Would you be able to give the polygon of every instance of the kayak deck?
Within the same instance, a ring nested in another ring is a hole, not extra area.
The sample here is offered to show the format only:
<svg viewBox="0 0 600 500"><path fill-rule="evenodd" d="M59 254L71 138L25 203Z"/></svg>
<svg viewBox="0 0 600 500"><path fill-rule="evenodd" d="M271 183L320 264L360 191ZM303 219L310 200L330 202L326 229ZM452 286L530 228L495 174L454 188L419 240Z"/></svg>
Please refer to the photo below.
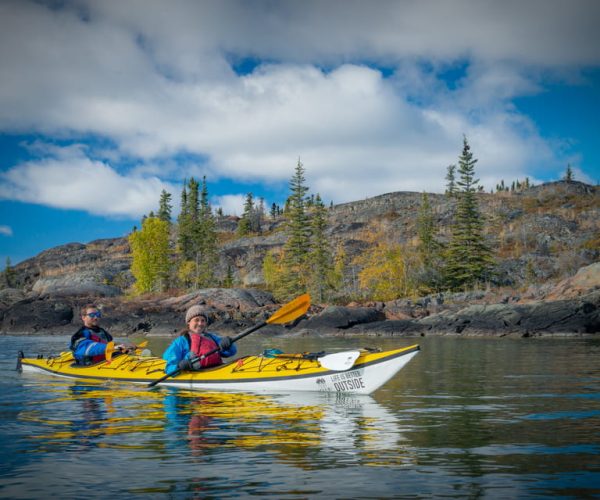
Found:
<svg viewBox="0 0 600 500"><path fill-rule="evenodd" d="M396 374L419 350L418 344L406 347L392 350L375 352L363 350L350 368L342 370L333 370L323 367L318 360L305 354L286 354L271 356L244 356L226 364L196 372L183 372L158 384L196 390L236 390L259 391L315 391L361 393L371 393ZM96 380L107 380L123 382L148 384L164 376L165 361L161 358L122 354L109 361L105 361L89 366L75 365L71 352L65 352L56 357L38 358L20 357L19 363L24 372L44 373L69 378Z"/></svg>

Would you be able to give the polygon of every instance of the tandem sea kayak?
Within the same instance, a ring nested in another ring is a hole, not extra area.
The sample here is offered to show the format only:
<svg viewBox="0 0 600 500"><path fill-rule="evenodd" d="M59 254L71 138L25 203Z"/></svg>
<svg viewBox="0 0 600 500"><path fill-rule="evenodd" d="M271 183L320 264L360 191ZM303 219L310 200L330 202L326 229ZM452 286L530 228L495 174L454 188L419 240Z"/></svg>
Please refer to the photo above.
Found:
<svg viewBox="0 0 600 500"><path fill-rule="evenodd" d="M386 383L419 352L419 345L383 351L366 350L346 351L329 354L302 354L266 353L256 356L245 356L226 364L196 372L184 372L160 382L158 385L182 388L190 390L268 392L274 393L304 391L361 394L370 394ZM76 379L123 382L147 385L164 376L165 362L162 358L123 354L90 366L76 365L71 352L64 352L57 356L44 358L29 358L19 352L17 368L25 372L40 373Z"/></svg>

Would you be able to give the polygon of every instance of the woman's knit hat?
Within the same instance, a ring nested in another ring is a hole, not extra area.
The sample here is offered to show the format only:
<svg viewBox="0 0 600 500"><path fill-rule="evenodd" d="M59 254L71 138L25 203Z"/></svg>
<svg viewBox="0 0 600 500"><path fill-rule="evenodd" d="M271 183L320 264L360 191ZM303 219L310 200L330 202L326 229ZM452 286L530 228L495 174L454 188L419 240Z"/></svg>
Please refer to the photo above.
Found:
<svg viewBox="0 0 600 500"><path fill-rule="evenodd" d="M198 316L202 316L206 319L207 323L209 322L209 318L203 307L199 305L193 305L187 310L185 318L186 324L193 318Z"/></svg>

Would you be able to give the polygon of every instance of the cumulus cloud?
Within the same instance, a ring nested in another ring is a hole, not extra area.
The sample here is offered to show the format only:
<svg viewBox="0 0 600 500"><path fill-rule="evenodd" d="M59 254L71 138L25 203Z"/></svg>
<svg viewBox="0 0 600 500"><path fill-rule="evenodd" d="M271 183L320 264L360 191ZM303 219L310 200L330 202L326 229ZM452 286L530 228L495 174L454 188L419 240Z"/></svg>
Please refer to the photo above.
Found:
<svg viewBox="0 0 600 500"><path fill-rule="evenodd" d="M235 215L240 216L243 214L246 195L242 194L227 194L229 195L216 196L212 198L212 206L214 210L221 208L225 214Z"/></svg>
<svg viewBox="0 0 600 500"><path fill-rule="evenodd" d="M92 214L99 214L117 216L139 217L156 208L162 189L172 190L172 187L155 177L147 178L138 178L122 176L107 164L99 161L91 160L82 154L83 148L79 146L60 148L51 145L46 151L55 153L43 159L25 162L7 171L0 174L0 199L15 200L60 208L82 210Z"/></svg>
<svg viewBox="0 0 600 500"><path fill-rule="evenodd" d="M37 134L76 141L83 137L97 137L109 143L102 159L79 147L52 152L42 159L13 166L0 179L0 197L109 214L139 215L154 208L161 189L170 187L164 179L181 179L194 175L257 182L280 182L290 178L298 156L304 161L310 189L337 203L397 190L442 191L446 165L456 162L466 133L478 161L478 175L489 188L502 179L524 178L533 163L558 170L561 160L531 122L511 105L512 98L542 91L541 75L575 73L580 65L600 63L598 31L593 21L600 13L600 4L592 0L531 0L527 2L453 1L396 2L383 0L374 4L351 0L323 2L177 1L165 9L163 1L66 2L56 4L10 0L0 3L0 131ZM232 194L215 202L226 211L241 213L240 195ZM443 72L459 65L465 72L450 86ZM236 72L234 66L250 60L260 63L247 72ZM393 68L391 77L376 68ZM182 155L194 155L194 161L181 161ZM133 160L135 168L121 166Z"/></svg>
<svg viewBox="0 0 600 500"><path fill-rule="evenodd" d="M13 234L12 228L10 226L4 225L0 225L0 235L8 236L12 236Z"/></svg>

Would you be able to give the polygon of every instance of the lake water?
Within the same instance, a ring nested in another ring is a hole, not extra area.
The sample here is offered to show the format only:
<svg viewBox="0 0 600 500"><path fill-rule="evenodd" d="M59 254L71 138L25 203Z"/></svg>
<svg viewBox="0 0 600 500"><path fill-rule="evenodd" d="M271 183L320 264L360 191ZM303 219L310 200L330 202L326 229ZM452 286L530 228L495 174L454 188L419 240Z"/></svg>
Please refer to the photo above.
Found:
<svg viewBox="0 0 600 500"><path fill-rule="evenodd" d="M484 498L600 498L600 339L495 339L417 338L422 350L394 379L371 396L265 395L187 392L173 389L111 384L95 384L15 371L17 352L55 354L65 349L68 337L0 337L0 418L0 498L234 498L429 498L433 497ZM366 338L338 339L268 339L255 335L239 341L240 354L255 354L272 347L288 351L330 351L354 347L397 347L415 344L415 339ZM168 340L151 339L150 348L160 354Z"/></svg>

